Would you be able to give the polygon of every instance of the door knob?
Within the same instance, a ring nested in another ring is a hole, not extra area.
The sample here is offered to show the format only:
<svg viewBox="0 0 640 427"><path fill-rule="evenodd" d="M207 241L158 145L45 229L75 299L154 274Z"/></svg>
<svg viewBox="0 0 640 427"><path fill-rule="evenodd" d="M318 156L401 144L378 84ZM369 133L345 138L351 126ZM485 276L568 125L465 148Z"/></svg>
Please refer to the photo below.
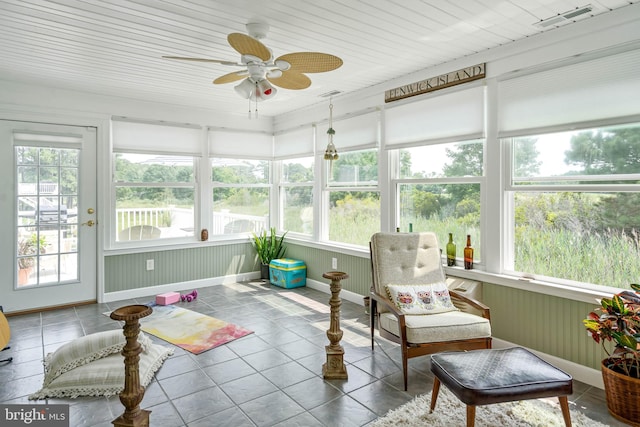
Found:
<svg viewBox="0 0 640 427"><path fill-rule="evenodd" d="M93 221L94 220L90 220L86 222L81 224L82 226L86 226L85 225L89 227L92 227L98 223Z"/></svg>
<svg viewBox="0 0 640 427"><path fill-rule="evenodd" d="M95 212L93 208L88 208L87 211L88 214L93 214Z"/></svg>

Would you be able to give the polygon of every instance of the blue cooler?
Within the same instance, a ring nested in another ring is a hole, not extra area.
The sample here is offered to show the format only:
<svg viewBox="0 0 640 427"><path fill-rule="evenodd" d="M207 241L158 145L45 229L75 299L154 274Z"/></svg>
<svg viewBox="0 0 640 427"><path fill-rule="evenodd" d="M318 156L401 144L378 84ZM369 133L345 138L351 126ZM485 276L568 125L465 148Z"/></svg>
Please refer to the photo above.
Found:
<svg viewBox="0 0 640 427"><path fill-rule="evenodd" d="M306 266L303 261L284 258L282 259L275 259L271 261L269 265L270 275L270 280L271 284L285 288L292 288L301 287L306 285Z"/></svg>

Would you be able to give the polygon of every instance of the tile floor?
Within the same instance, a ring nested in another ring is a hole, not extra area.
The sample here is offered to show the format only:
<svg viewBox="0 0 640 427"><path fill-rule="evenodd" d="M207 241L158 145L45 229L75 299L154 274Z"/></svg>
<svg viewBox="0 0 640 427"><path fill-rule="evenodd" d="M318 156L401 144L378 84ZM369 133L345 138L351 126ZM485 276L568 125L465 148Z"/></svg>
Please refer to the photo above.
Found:
<svg viewBox="0 0 640 427"><path fill-rule="evenodd" d="M255 333L196 356L176 347L174 355L164 363L147 389L141 406L152 411L150 420L153 427L198 426L365 426L388 411L407 402L417 395L431 392L432 378L427 357L410 359L409 391L403 391L398 346L377 337L375 352L371 351L367 317L362 306L344 300L341 309L341 329L345 332L342 340L349 379L325 381L322 376L322 366L326 359L324 346L329 343L325 333L329 326L328 294L307 287L287 290L257 281L203 287L195 301L178 305L251 329ZM14 356L14 362L0 365L0 403L35 403L26 397L41 388L43 377L42 358L66 342L87 334L122 327L103 313L125 305L147 303L154 299L150 297L8 317L12 335L9 350L2 352L0 358ZM48 403L70 404L70 425L111 427L111 422L125 410L117 397L107 398L49 399ZM624 426L608 414L602 390L575 381L574 394L570 397L571 407L584 412L591 418L612 426Z"/></svg>

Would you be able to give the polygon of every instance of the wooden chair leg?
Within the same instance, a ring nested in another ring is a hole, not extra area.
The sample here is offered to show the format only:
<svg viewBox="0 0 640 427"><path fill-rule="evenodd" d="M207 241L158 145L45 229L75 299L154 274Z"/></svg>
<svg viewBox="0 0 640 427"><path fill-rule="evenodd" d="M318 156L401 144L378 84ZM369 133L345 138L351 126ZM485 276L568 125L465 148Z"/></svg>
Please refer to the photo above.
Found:
<svg viewBox="0 0 640 427"><path fill-rule="evenodd" d="M562 411L563 417L565 424L566 427L571 427L571 420L567 396L560 396L558 397Z"/></svg>
<svg viewBox="0 0 640 427"><path fill-rule="evenodd" d="M377 303L378 302L371 298L370 303L370 308L369 306L370 314L370 320L371 342L371 348L373 352L374 350L374 345L375 327L375 323L376 317L375 319L377 308Z"/></svg>
<svg viewBox="0 0 640 427"><path fill-rule="evenodd" d="M476 406L474 405L467 405L467 424L466 422L467 427L474 427L475 423L475 418Z"/></svg>
<svg viewBox="0 0 640 427"><path fill-rule="evenodd" d="M440 387L440 383L439 379L435 376L434 380L431 399L430 410L430 414L434 411L436 404L439 392Z"/></svg>
<svg viewBox="0 0 640 427"><path fill-rule="evenodd" d="M405 346L402 350L403 373L404 381L404 391L407 391L408 385L408 358L407 349Z"/></svg>

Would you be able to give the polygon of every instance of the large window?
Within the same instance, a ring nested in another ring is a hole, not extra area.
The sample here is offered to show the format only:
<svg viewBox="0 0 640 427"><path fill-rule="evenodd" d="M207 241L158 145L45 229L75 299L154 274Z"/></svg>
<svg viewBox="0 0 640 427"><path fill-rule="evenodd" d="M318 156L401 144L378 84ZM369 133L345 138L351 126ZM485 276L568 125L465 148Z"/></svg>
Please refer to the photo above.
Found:
<svg viewBox="0 0 640 427"><path fill-rule="evenodd" d="M266 160L256 160L221 158L212 158L213 208L212 226L208 233L212 235L258 232L269 227L270 197L271 182L270 171L271 162Z"/></svg>
<svg viewBox="0 0 640 427"><path fill-rule="evenodd" d="M331 162L325 161L328 172L328 183L327 187L329 200L328 219L328 238L332 241L363 246L368 246L371 235L380 230L380 196L378 188L378 149L367 149L340 153L338 159Z"/></svg>
<svg viewBox="0 0 640 427"><path fill-rule="evenodd" d="M548 277L570 281L624 288L638 280L640 273L640 207L640 124L635 124L508 138L503 141L511 152L511 174L507 197L510 243L505 269L520 274L537 277Z"/></svg>
<svg viewBox="0 0 640 427"><path fill-rule="evenodd" d="M462 249L466 244L466 236L470 234L476 263L481 259L480 208L481 182L483 175L483 164L484 140L473 140L461 142L436 144L401 149L396 151L399 175L396 185L398 200L398 226L401 231L434 231L437 235L442 249L448 241L448 233L452 233L457 249L458 258L462 257Z"/></svg>
<svg viewBox="0 0 640 427"><path fill-rule="evenodd" d="M288 159L281 162L282 171L280 185L280 207L279 211L283 213L282 224L282 229L291 232L309 235L313 233L314 220L313 197L314 173L314 157L304 157L306 158Z"/></svg>
<svg viewBox="0 0 640 427"><path fill-rule="evenodd" d="M115 220L116 242L186 237L194 236L194 225L195 221L194 206L196 187L194 157L186 156L171 156L134 153L114 153Z"/></svg>
<svg viewBox="0 0 640 427"><path fill-rule="evenodd" d="M112 242L120 242L129 246L143 246L150 241L157 245L160 241L173 244L177 240L192 241L195 236L194 228L198 222L199 207L197 166L202 153L203 135L199 126L178 123L134 121L124 117L113 117L111 125L113 149L112 218L111 228Z"/></svg>

